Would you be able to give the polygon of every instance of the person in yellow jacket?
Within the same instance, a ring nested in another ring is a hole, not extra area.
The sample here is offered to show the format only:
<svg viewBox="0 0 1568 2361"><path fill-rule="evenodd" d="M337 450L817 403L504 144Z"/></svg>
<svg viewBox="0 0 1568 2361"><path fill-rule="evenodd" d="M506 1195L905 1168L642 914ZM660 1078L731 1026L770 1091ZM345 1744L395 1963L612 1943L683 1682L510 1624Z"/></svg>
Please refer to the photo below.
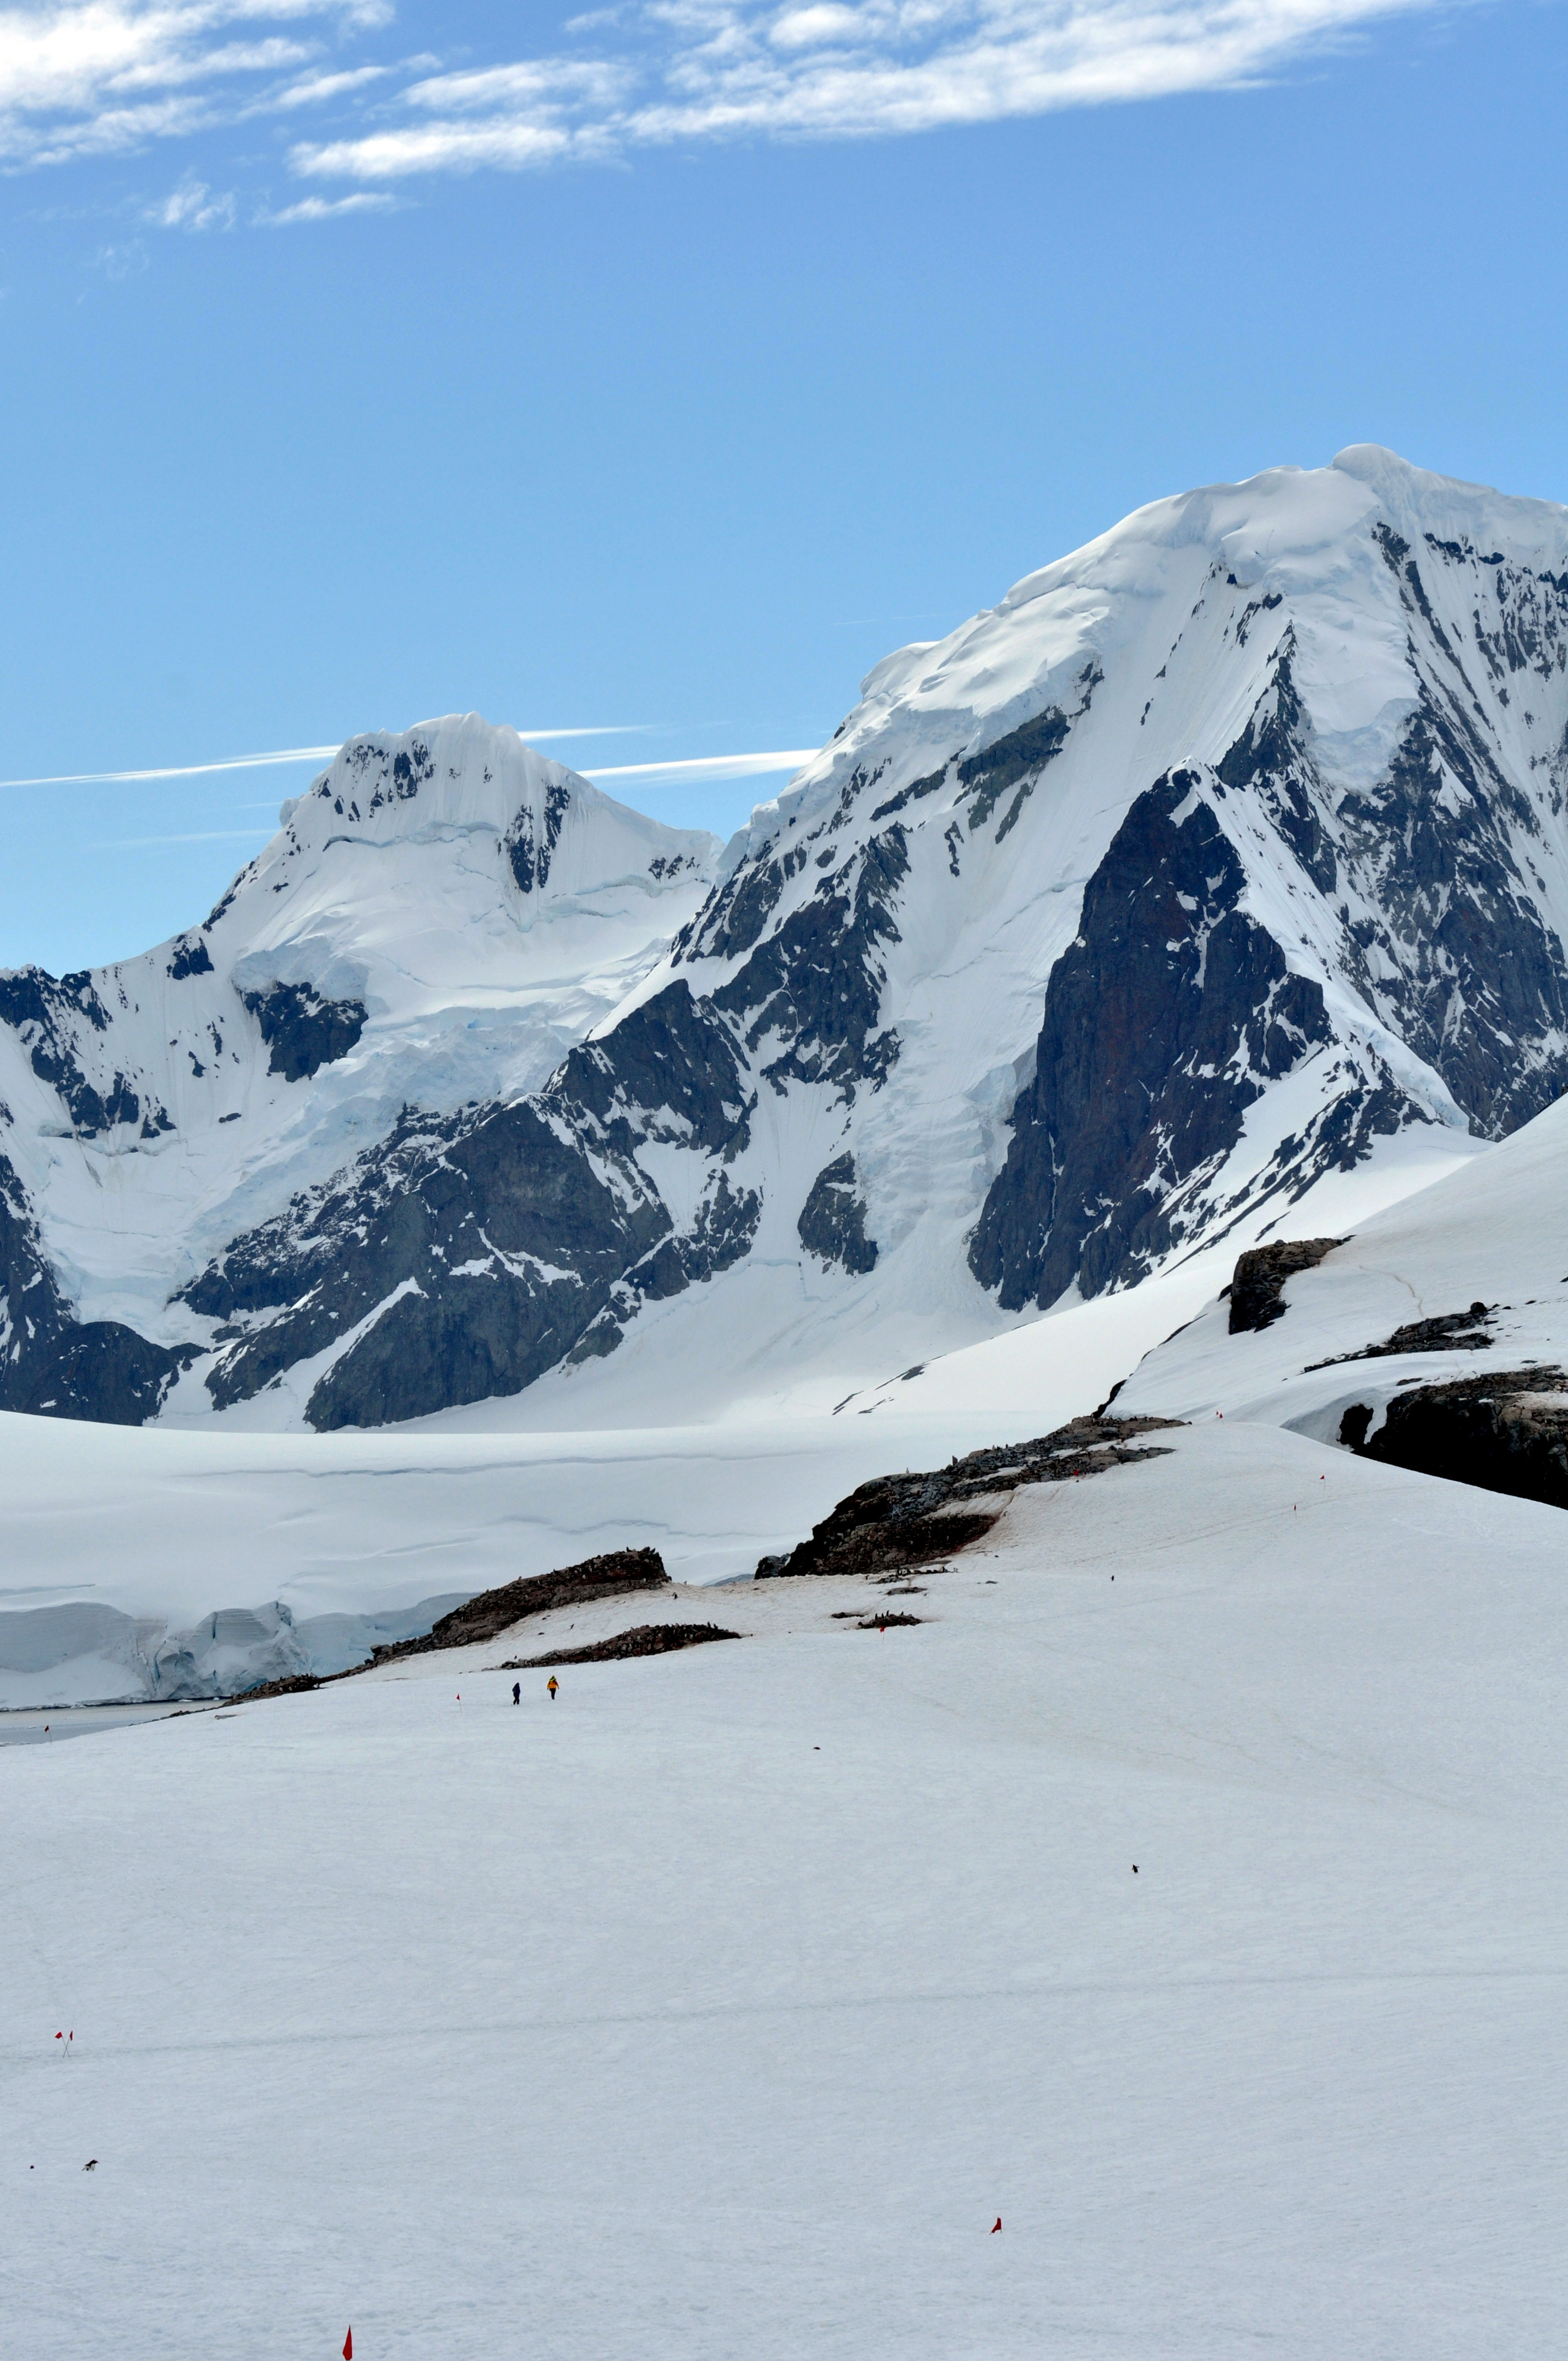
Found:
<svg viewBox="0 0 1568 2361"><path fill-rule="evenodd" d="M552 1675L547 1684L548 1691L553 1703L557 1693L558 1684L554 1675Z"/></svg>

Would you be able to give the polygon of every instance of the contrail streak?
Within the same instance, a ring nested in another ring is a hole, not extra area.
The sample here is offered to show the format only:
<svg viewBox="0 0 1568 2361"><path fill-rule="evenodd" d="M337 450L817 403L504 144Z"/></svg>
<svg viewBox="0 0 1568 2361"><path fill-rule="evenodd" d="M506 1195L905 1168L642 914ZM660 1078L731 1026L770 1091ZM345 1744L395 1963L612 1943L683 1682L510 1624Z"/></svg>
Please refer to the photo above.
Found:
<svg viewBox="0 0 1568 2361"><path fill-rule="evenodd" d="M332 744L252 753L196 764L110 771L97 774L60 774L0 781L0 789L27 788L45 785L144 783L306 762L330 762L347 740ZM635 733L648 725L611 725L526 730L518 733L527 741Z"/></svg>

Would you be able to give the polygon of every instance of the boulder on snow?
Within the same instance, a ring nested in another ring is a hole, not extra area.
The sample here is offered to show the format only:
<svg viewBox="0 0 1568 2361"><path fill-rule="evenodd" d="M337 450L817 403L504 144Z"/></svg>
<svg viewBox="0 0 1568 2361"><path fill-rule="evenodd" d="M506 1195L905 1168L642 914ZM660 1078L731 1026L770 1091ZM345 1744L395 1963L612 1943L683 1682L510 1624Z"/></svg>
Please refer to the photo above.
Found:
<svg viewBox="0 0 1568 2361"><path fill-rule="evenodd" d="M1332 1248L1347 1241L1334 1236L1295 1241L1277 1241L1243 1253L1238 1258L1231 1284L1229 1334L1262 1330L1284 1315L1287 1308L1281 1298L1285 1279L1300 1271L1316 1267Z"/></svg>

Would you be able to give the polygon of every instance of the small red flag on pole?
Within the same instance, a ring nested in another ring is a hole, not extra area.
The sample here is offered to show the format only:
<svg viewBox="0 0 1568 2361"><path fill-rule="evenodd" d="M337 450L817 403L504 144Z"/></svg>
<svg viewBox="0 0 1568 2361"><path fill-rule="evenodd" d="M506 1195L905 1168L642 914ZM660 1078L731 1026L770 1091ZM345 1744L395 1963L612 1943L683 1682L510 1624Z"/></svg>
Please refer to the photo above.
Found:
<svg viewBox="0 0 1568 2361"><path fill-rule="evenodd" d="M347 2333L343 2349L343 2361L352 2361L353 2349L352 2341L352 2331L350 2327Z"/></svg>

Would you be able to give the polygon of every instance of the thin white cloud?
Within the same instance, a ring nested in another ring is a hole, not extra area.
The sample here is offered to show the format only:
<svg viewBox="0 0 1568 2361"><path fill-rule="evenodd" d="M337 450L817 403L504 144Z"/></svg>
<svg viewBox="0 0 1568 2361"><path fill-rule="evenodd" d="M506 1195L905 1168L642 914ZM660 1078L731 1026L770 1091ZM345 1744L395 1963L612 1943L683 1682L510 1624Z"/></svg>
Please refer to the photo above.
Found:
<svg viewBox="0 0 1568 2361"><path fill-rule="evenodd" d="M203 183L194 181L183 182L165 199L148 209L147 218L160 227L183 229L190 232L233 228L236 214L236 200L232 192L215 195Z"/></svg>
<svg viewBox="0 0 1568 2361"><path fill-rule="evenodd" d="M255 215L256 225L271 227L313 223L341 215L368 212L385 212L395 209L398 201L388 192L359 191L334 199L313 195L277 211L262 210Z"/></svg>
<svg viewBox="0 0 1568 2361"><path fill-rule="evenodd" d="M389 0L16 0L0 3L0 168L16 169L138 148L305 106L324 119L318 137L294 145L289 162L306 180L381 187L431 174L532 169L625 155L641 147L751 139L849 138L894 135L1252 83L1383 18L1435 8L1439 0L638 0L570 17L540 53L432 72L433 60L367 54L393 18ZM305 201L258 221L316 221L345 207ZM455 39L474 32L455 9L446 20Z"/></svg>
<svg viewBox="0 0 1568 2361"><path fill-rule="evenodd" d="M372 31L390 18L389 0L21 0L0 10L0 158L11 165L58 163L86 154L137 147L200 128L222 114L225 86L309 66L329 35Z"/></svg>
<svg viewBox="0 0 1568 2361"><path fill-rule="evenodd" d="M97 774L60 774L0 781L0 789L63 785L126 784L203 776L215 773L329 760L339 752L338 744L241 755L202 764L113 771Z"/></svg>
<svg viewBox="0 0 1568 2361"><path fill-rule="evenodd" d="M345 741L330 744L249 753L203 763L0 780L0 790L60 785L136 784L204 776L219 773L333 760ZM630 724L526 729L519 733L527 742L634 734L647 730L651 724ZM740 760L770 760L744 757Z"/></svg>
<svg viewBox="0 0 1568 2361"><path fill-rule="evenodd" d="M266 841L276 829L252 827L247 829L173 833L137 837L130 839L96 840L87 846L90 851L119 851L203 843L236 841L255 842L258 838Z"/></svg>
<svg viewBox="0 0 1568 2361"><path fill-rule="evenodd" d="M611 767L584 767L581 774L594 781L639 779L646 781L757 776L796 770L817 755L818 748L744 753Z"/></svg>
<svg viewBox="0 0 1568 2361"><path fill-rule="evenodd" d="M308 177L373 181L490 165L517 169L652 146L749 137L847 137L894 135L1248 83L1373 20L1430 5L1428 0L818 0L783 8L756 0L659 0L604 30L623 42L589 60L549 57L418 82L373 130L294 148L293 169Z"/></svg>
<svg viewBox="0 0 1568 2361"><path fill-rule="evenodd" d="M393 69L380 65L370 65L335 72L319 71L305 76L272 94L268 103L272 109L285 111L305 105L318 105L385 79Z"/></svg>

